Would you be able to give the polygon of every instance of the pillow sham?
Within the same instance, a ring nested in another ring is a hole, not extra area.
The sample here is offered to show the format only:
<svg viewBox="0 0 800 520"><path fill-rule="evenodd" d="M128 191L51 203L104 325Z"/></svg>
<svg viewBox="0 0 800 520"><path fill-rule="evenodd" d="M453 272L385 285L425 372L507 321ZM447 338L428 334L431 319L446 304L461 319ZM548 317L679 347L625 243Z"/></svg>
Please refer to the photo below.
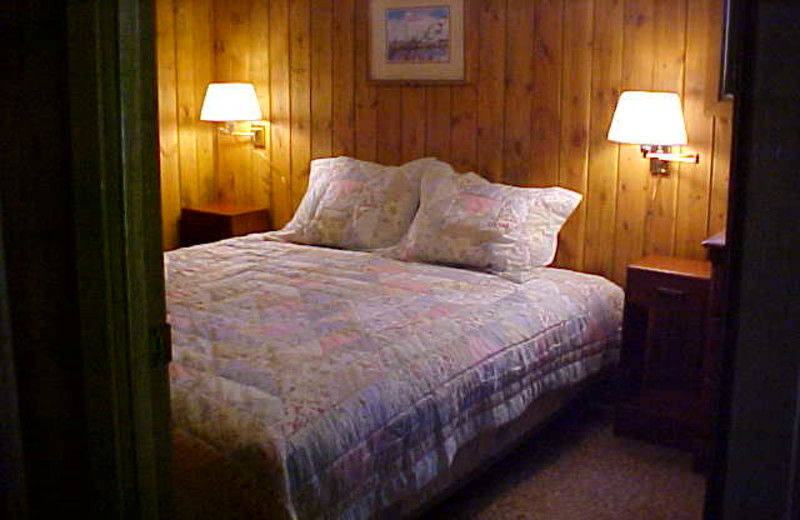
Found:
<svg viewBox="0 0 800 520"><path fill-rule="evenodd" d="M525 188L492 183L473 173L459 174L451 170L427 172L422 179L420 207L405 237L397 246L387 251L389 255L399 259L438 263L475 268L521 283L534 276L536 268L549 265L555 257L558 234L563 224L577 207L583 197L578 193L560 187L540 188Z"/></svg>
<svg viewBox="0 0 800 520"><path fill-rule="evenodd" d="M294 217L282 230L268 233L269 237L305 244L320 245L359 250L382 248L394 245L403 237L413 219L419 203L421 177L427 168L439 162L432 158L423 158L397 166L388 166L347 157L312 160L308 189Z"/></svg>
<svg viewBox="0 0 800 520"><path fill-rule="evenodd" d="M302 230L312 218L319 200L333 173L334 164L341 159L337 157L314 159L310 163L309 181L306 191L292 218L282 229L266 233L267 237L292 241L293 236L302 234Z"/></svg>

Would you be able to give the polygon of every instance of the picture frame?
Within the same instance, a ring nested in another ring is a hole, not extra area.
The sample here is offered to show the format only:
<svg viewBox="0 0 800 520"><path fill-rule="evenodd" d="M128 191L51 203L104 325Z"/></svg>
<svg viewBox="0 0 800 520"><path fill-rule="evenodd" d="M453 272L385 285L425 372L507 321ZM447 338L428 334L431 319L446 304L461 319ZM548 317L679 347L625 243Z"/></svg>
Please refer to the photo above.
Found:
<svg viewBox="0 0 800 520"><path fill-rule="evenodd" d="M738 18L739 0L720 0L709 13L707 41L707 54L709 58L706 70L706 77L707 87L705 93L704 114L711 116L728 118L732 117L733 100L735 91L735 78L737 66Z"/></svg>
<svg viewBox="0 0 800 520"><path fill-rule="evenodd" d="M722 33L721 66L719 82L719 98L729 100L734 98L736 90L737 80L739 69L738 57L740 32L739 24L741 4L739 0L723 0L723 22Z"/></svg>
<svg viewBox="0 0 800 520"><path fill-rule="evenodd" d="M467 82L465 59L465 0L371 0L369 18L369 79L378 82L409 84L454 84Z"/></svg>

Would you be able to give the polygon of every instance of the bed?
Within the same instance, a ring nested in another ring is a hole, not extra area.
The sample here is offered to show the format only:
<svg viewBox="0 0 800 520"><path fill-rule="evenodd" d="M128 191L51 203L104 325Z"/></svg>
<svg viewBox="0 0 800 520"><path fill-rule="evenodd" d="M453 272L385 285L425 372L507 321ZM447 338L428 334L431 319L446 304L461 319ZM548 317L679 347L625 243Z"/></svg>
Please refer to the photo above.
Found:
<svg viewBox="0 0 800 520"><path fill-rule="evenodd" d="M173 419L180 457L205 461L178 467L177 483L203 480L212 485L192 491L198 500L226 486L239 497L227 500L249 518L387 518L412 516L562 407L579 387L616 362L623 292L600 276L541 266L527 271L524 281L510 279L490 270L407 259L409 247L387 254L385 249L358 250L285 241L292 225L284 233L256 234L178 250L166 254L167 306L173 333L173 362L170 369ZM302 203L295 220L303 216Z"/></svg>

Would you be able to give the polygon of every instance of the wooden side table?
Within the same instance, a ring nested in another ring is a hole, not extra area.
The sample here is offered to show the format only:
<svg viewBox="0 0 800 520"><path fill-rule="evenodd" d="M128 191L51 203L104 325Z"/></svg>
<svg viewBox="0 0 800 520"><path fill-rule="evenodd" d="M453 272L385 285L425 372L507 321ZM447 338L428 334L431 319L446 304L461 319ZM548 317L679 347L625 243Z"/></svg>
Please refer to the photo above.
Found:
<svg viewBox="0 0 800 520"><path fill-rule="evenodd" d="M262 207L223 203L211 203L182 209L180 224L180 240L182 246L186 246L215 241L256 232L269 231L269 213L267 209Z"/></svg>
<svg viewBox="0 0 800 520"><path fill-rule="evenodd" d="M655 256L650 256L629 265L623 323L623 339L620 368L620 397L615 413L614 432L689 450L695 449L697 441L706 422L702 405L708 309L711 280L711 265L708 261Z"/></svg>

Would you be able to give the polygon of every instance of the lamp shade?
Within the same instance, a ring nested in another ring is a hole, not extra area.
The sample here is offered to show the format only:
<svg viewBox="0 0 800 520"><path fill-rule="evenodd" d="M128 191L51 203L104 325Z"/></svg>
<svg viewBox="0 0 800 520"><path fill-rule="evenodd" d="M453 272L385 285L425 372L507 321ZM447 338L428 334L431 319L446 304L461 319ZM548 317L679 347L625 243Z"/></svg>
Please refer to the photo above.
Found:
<svg viewBox="0 0 800 520"><path fill-rule="evenodd" d="M666 92L627 91L622 93L617 104L608 134L609 140L621 143L648 145L678 146L687 144L687 136L679 94Z"/></svg>
<svg viewBox="0 0 800 520"><path fill-rule="evenodd" d="M218 122L243 121L254 121L263 119L254 86L249 83L212 83L207 86L199 120Z"/></svg>

